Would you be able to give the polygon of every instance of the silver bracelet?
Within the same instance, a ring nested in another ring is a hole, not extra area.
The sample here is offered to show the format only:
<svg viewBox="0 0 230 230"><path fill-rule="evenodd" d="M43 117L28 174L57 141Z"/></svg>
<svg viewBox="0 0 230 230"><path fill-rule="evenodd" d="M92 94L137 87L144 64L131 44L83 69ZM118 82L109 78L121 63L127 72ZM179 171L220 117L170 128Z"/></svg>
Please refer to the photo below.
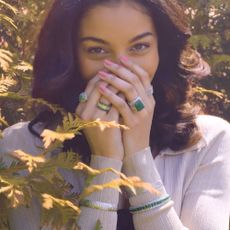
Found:
<svg viewBox="0 0 230 230"><path fill-rule="evenodd" d="M80 207L81 206L97 209L107 211L115 211L113 212L117 211L117 209L116 205L110 204L112 203L107 203L98 201L84 200L83 199L80 203Z"/></svg>
<svg viewBox="0 0 230 230"><path fill-rule="evenodd" d="M133 214L145 211L156 208L157 207L164 205L166 203L171 199L169 195L166 195L166 196L159 198L161 199L154 200L150 202L143 205L131 207L130 206L129 211Z"/></svg>

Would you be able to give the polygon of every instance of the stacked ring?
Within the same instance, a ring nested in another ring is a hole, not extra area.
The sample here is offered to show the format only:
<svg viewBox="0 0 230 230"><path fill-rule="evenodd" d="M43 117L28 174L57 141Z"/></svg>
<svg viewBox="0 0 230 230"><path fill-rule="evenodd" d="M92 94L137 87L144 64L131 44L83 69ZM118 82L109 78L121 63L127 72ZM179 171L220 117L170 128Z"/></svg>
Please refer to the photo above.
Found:
<svg viewBox="0 0 230 230"><path fill-rule="evenodd" d="M88 96L86 92L82 92L81 94L80 92L79 98L79 102L82 103L86 102L88 100Z"/></svg>
<svg viewBox="0 0 230 230"><path fill-rule="evenodd" d="M139 111L140 111L145 108L142 98L139 96L137 96L134 100L128 103L132 110L136 112Z"/></svg>
<svg viewBox="0 0 230 230"><path fill-rule="evenodd" d="M99 101L97 104L97 108L101 109L100 110L108 112L111 108L111 105L106 104Z"/></svg>
<svg viewBox="0 0 230 230"><path fill-rule="evenodd" d="M149 96L153 95L154 92L153 87L154 86L150 86L147 90L146 88L146 94Z"/></svg>

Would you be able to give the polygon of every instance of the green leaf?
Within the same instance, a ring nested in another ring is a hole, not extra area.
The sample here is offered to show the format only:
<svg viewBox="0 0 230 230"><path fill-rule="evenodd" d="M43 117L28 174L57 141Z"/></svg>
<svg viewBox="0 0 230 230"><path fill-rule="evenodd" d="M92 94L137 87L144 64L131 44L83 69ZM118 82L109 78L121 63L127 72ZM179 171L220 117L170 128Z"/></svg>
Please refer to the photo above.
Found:
<svg viewBox="0 0 230 230"><path fill-rule="evenodd" d="M102 230L103 228L103 227L101 223L100 219L98 219L96 223L95 228L94 230Z"/></svg>

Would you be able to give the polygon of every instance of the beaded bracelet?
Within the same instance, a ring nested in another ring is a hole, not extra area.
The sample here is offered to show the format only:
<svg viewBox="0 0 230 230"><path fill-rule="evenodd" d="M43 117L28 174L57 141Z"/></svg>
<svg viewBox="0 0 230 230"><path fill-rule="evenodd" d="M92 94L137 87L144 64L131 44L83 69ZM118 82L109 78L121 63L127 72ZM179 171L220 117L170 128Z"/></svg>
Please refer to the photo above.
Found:
<svg viewBox="0 0 230 230"><path fill-rule="evenodd" d="M117 211L117 207L114 205L110 203L107 203L98 201L82 200L80 203L81 206L97 209L107 211Z"/></svg>
<svg viewBox="0 0 230 230"><path fill-rule="evenodd" d="M156 208L157 207L161 206L166 203L171 199L169 195L166 196L157 200L155 200L146 204L139 206L134 207L130 207L129 210L132 214L139 212L141 212Z"/></svg>

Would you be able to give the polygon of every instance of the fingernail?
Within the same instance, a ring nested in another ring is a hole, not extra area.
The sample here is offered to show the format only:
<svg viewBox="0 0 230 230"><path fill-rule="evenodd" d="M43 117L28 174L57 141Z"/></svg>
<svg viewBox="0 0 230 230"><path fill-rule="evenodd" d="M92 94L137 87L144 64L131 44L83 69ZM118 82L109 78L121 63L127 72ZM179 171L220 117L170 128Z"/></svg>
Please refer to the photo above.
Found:
<svg viewBox="0 0 230 230"><path fill-rule="evenodd" d="M129 61L128 57L124 56L122 56L121 55L120 60L125 63L129 63Z"/></svg>
<svg viewBox="0 0 230 230"><path fill-rule="evenodd" d="M107 73L103 71L99 71L98 74L99 72L99 77L106 78L108 77L108 73Z"/></svg>
<svg viewBox="0 0 230 230"><path fill-rule="evenodd" d="M106 59L104 62L105 65L107 66L114 67L118 67L118 65Z"/></svg>
<svg viewBox="0 0 230 230"><path fill-rule="evenodd" d="M104 85L99 85L99 88L98 88L100 92L105 93L106 89L106 86Z"/></svg>

